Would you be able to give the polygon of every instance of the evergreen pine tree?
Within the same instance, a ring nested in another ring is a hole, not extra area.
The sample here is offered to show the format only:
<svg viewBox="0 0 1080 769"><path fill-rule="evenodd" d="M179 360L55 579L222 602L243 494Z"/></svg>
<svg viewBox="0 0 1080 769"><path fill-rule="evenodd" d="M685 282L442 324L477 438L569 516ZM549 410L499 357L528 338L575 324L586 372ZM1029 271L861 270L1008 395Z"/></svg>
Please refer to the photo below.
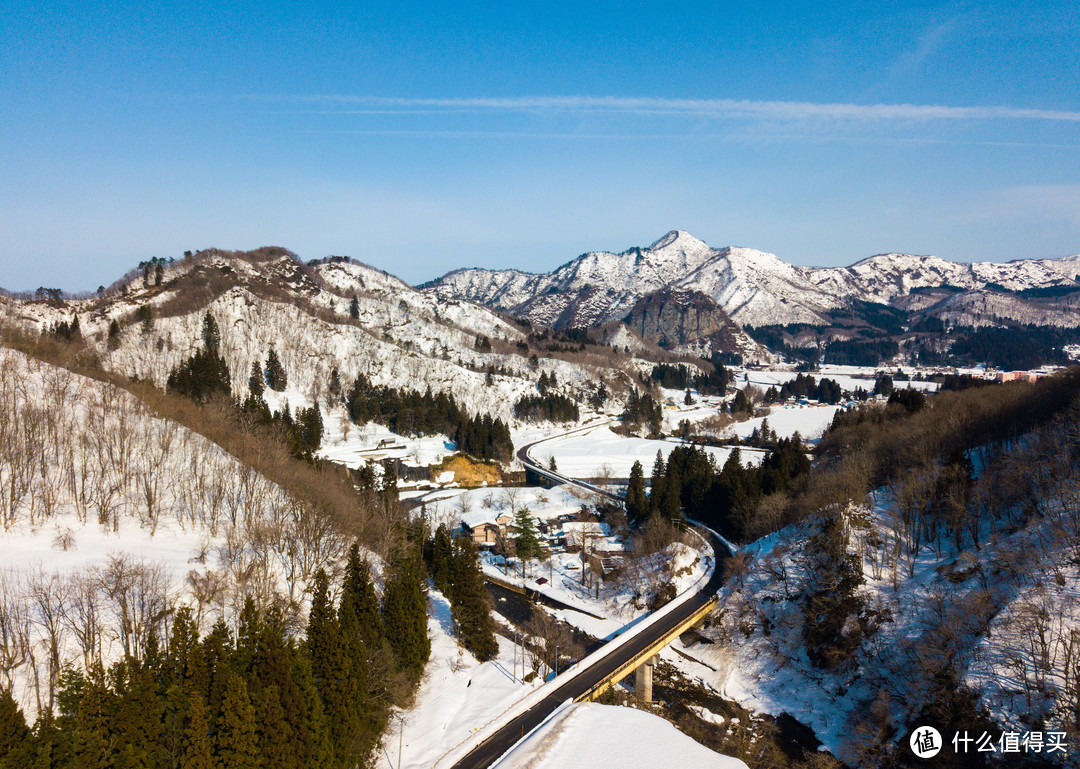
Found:
<svg viewBox="0 0 1080 769"><path fill-rule="evenodd" d="M181 769L213 769L212 745L208 715L202 695L196 691L191 691L189 695L189 702L187 716L187 722L184 730L182 752L179 765Z"/></svg>
<svg viewBox="0 0 1080 769"><path fill-rule="evenodd" d="M325 767L334 765L334 755L329 733L329 728L318 691L312 675L310 657L305 654L296 654L292 656L293 668L293 679L296 684L303 710L303 718L298 725L297 739L299 766L304 767Z"/></svg>
<svg viewBox="0 0 1080 769"><path fill-rule="evenodd" d="M326 686L326 682L336 674L339 663L336 658L340 655L340 643L337 620L329 593L329 580L325 570L320 568L316 573L312 593L312 603L310 611L306 637L306 647L312 663L312 675L317 688L321 690Z"/></svg>
<svg viewBox="0 0 1080 769"><path fill-rule="evenodd" d="M660 497L658 509L661 515L670 520L675 521L681 519L681 503L682 481L678 467L673 467L669 461L664 483L662 496Z"/></svg>
<svg viewBox="0 0 1080 769"><path fill-rule="evenodd" d="M285 390L287 386L287 376L274 347L270 346L265 369L265 375L267 386L271 389L279 392Z"/></svg>
<svg viewBox="0 0 1080 769"><path fill-rule="evenodd" d="M256 734L255 712L251 705L246 685L239 675L230 671L226 684L213 741L215 769L258 769L260 764Z"/></svg>
<svg viewBox="0 0 1080 769"><path fill-rule="evenodd" d="M452 600L452 585L451 562L453 555L453 541L448 528L445 524L440 524L432 537L431 552L431 560L429 567L435 589L442 593Z"/></svg>
<svg viewBox="0 0 1080 769"><path fill-rule="evenodd" d="M517 556L521 559L523 567L527 561L540 557L542 553L538 535L533 516L527 506L523 506L516 511L514 516L515 538L515 548Z"/></svg>
<svg viewBox="0 0 1080 769"><path fill-rule="evenodd" d="M147 765L152 766L160 765L165 759L162 744L162 731L165 701L159 692L154 671L144 662L131 657L117 663L110 669L111 689L115 694L111 697L108 741L115 747L117 764L135 766Z"/></svg>
<svg viewBox="0 0 1080 769"><path fill-rule="evenodd" d="M356 728L353 707L360 691L356 685L349 653L357 650L349 647L341 628L340 621L329 596L329 580L324 570L320 569L316 575L307 634L307 647L311 662L312 677L322 702L334 753L339 761L346 761L353 756ZM357 635L355 612L349 600L346 611L353 613L348 628L351 635Z"/></svg>
<svg viewBox="0 0 1080 769"><path fill-rule="evenodd" d="M212 729L218 729L217 719L221 711L222 703L229 678L233 675L230 662L233 650L233 644L231 634L223 618L219 618L210 631L200 644L197 667L191 680L193 684L201 684Z"/></svg>
<svg viewBox="0 0 1080 769"><path fill-rule="evenodd" d="M274 727L279 734L273 740L280 739L283 752L297 762L304 751L304 739L306 710L300 689L295 679L295 657L300 656L286 634L284 620L280 609L272 608L264 612L258 636L254 641L255 651L252 657L248 680L249 694L255 707L259 724L260 752L267 741L265 733L269 727L266 720L275 714L261 715L267 706L263 699L271 695L281 709L281 720ZM285 766L301 766L300 762Z"/></svg>
<svg viewBox="0 0 1080 769"><path fill-rule="evenodd" d="M341 640L341 666L337 677L333 684L333 698L323 698L330 721L330 727L337 754L343 765L347 767L360 764L374 744L377 735L367 733L365 716L367 687L366 655L359 632L359 625L351 593L343 594L339 607L339 625Z"/></svg>
<svg viewBox="0 0 1080 769"><path fill-rule="evenodd" d="M418 553L410 547L398 559L386 581L382 611L385 634L395 656L398 669L408 674L414 681L419 679L430 653L430 641L427 634L427 603L424 589L426 581L422 575Z"/></svg>
<svg viewBox="0 0 1080 769"><path fill-rule="evenodd" d="M112 729L111 716L112 697L105 680L105 672L100 666L96 666L89 673L85 680L83 695L71 725L72 749L77 765L90 767L107 766L113 762L113 752L110 737Z"/></svg>
<svg viewBox="0 0 1080 769"><path fill-rule="evenodd" d="M370 565L366 559L361 558L358 544L354 543L350 548L347 561L343 591L352 595L352 604L357 616L359 634L370 658L374 650L382 644L384 635L378 599L372 579Z"/></svg>
<svg viewBox="0 0 1080 769"><path fill-rule="evenodd" d="M107 350L114 350L118 348L120 344L120 339L122 331L121 325L117 319L113 318L109 323L107 341Z"/></svg>
<svg viewBox="0 0 1080 769"><path fill-rule="evenodd" d="M21 765L25 765L29 763L31 747L30 732L23 713L8 690L2 690L0 694L0 767L14 769Z"/></svg>
<svg viewBox="0 0 1080 769"><path fill-rule="evenodd" d="M350 303L349 308L349 317L355 320L358 320L360 316L359 311L359 306L358 297L353 296Z"/></svg>
<svg viewBox="0 0 1080 769"><path fill-rule="evenodd" d="M263 373L260 369L258 363L253 360L248 382L249 392L252 398L261 399L265 389L265 378Z"/></svg>
<svg viewBox="0 0 1080 769"><path fill-rule="evenodd" d="M649 506L641 461L635 461L631 469L625 502L627 515L632 524L637 525L641 523L647 518L649 511Z"/></svg>
<svg viewBox="0 0 1080 769"><path fill-rule="evenodd" d="M168 682L169 671L173 670L173 665L165 665L159 676L159 682L163 692L162 730L160 740L161 753L158 758L160 765L179 766L183 755L187 719L189 718L190 698L185 694L183 685Z"/></svg>
<svg viewBox="0 0 1080 769"><path fill-rule="evenodd" d="M666 465L662 452L658 450L653 465L650 482L649 503L649 508L650 514L659 513L662 499L664 495L665 481Z"/></svg>
<svg viewBox="0 0 1080 769"><path fill-rule="evenodd" d="M272 685L264 688L252 698L256 721L256 738L261 769L292 769L297 766L294 747L291 743L291 725L287 722L277 686Z"/></svg>
<svg viewBox="0 0 1080 769"><path fill-rule="evenodd" d="M328 391L333 398L339 403L343 393L343 387L338 370L335 366L331 372L328 385Z"/></svg>
<svg viewBox="0 0 1080 769"><path fill-rule="evenodd" d="M471 539L463 537L458 539L454 545L451 568L453 590L452 615L456 625L459 643L483 662L494 658L499 651L494 631L495 623L491 616L491 606L479 567L477 550Z"/></svg>
<svg viewBox="0 0 1080 769"><path fill-rule="evenodd" d="M208 310L204 315L202 331L202 336L205 350L216 354L219 350L220 344L220 333L218 325L213 315Z"/></svg>

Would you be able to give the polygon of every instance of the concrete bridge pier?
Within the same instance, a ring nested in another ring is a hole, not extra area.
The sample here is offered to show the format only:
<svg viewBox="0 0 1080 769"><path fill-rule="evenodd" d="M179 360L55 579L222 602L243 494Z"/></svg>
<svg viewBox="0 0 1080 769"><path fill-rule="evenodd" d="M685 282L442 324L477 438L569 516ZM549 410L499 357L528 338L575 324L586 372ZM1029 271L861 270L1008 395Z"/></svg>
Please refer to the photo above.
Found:
<svg viewBox="0 0 1080 769"><path fill-rule="evenodd" d="M635 671L635 691L639 699L646 703L652 703L652 689L653 669L658 662L658 655L653 655L644 661Z"/></svg>

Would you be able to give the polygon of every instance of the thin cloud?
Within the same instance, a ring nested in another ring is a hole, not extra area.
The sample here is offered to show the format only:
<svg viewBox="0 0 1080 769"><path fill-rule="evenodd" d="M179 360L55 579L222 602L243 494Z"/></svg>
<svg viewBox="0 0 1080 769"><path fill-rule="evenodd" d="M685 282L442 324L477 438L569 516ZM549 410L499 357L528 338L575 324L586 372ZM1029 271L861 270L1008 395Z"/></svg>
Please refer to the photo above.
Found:
<svg viewBox="0 0 1080 769"><path fill-rule="evenodd" d="M833 120L866 122L898 120L931 121L1008 120L1080 122L1080 112L1004 106L957 106L902 104L866 104L716 99L676 99L641 97L550 96L501 98L470 97L452 98L383 97L334 94L284 97L289 100L313 104L350 106L355 109L338 111L361 113L371 110L405 113L419 111L448 112L472 111L482 112L611 113L668 116L707 117L723 119L806 120Z"/></svg>

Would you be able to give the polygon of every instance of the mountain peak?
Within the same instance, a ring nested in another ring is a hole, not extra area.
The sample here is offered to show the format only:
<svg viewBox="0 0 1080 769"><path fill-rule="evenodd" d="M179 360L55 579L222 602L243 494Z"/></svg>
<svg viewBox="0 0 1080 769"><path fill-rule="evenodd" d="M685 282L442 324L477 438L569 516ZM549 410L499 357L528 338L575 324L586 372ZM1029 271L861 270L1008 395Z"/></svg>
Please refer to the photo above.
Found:
<svg viewBox="0 0 1080 769"><path fill-rule="evenodd" d="M648 250L653 251L672 249L673 248L681 250L691 250L695 251L703 249L712 250L709 246L686 231L680 230L671 230L651 245Z"/></svg>

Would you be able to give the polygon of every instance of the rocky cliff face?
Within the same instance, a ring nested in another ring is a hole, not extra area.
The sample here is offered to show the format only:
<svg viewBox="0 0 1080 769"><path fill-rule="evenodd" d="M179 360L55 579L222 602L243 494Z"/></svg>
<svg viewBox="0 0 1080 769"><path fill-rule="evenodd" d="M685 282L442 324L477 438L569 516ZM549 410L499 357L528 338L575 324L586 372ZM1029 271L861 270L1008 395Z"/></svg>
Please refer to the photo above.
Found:
<svg viewBox="0 0 1080 769"><path fill-rule="evenodd" d="M673 348L689 345L715 352L741 352L741 346L739 342L742 332L719 306L708 297L700 292L666 289L649 295L638 302L623 321L644 338L666 348Z"/></svg>

